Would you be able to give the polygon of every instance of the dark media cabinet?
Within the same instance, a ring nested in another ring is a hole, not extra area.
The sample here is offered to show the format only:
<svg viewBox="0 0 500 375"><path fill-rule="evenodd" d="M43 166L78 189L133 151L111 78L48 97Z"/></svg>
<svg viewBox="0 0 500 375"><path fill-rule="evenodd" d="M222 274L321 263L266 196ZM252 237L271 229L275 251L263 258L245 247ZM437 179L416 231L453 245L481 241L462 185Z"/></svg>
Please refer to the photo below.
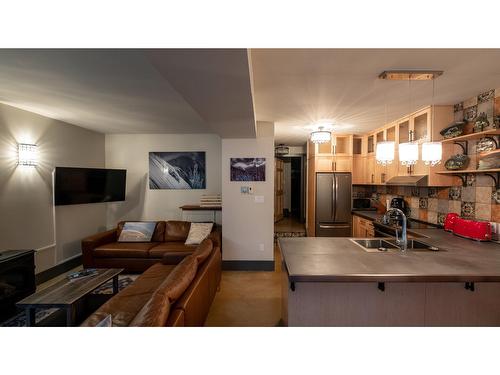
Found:
<svg viewBox="0 0 500 375"><path fill-rule="evenodd" d="M34 255L34 250L0 250L0 322L12 316L17 311L15 303L24 298L36 292Z"/></svg>

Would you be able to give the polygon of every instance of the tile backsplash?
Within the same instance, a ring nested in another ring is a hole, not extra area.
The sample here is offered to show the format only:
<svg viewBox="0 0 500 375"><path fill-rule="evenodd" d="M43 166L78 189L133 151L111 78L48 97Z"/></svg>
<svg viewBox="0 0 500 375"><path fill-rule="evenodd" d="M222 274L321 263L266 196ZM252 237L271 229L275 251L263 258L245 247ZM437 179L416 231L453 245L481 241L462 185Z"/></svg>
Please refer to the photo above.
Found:
<svg viewBox="0 0 500 375"><path fill-rule="evenodd" d="M410 209L410 217L435 224L443 224L446 214L452 212L459 214L463 217L500 223L500 205L494 200L493 195L496 190L493 185L493 181L488 176L478 176L472 186L434 187L414 187L392 186L353 186L353 197L365 197L377 200L384 205L395 197L403 197Z"/></svg>

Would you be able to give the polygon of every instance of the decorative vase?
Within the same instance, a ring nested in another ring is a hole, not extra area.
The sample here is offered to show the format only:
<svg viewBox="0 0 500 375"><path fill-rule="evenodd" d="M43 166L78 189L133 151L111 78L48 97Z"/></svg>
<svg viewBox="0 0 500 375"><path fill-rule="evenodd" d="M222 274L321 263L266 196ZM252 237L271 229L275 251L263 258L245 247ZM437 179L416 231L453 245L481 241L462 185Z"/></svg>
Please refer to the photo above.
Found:
<svg viewBox="0 0 500 375"><path fill-rule="evenodd" d="M482 132L484 129L485 128L489 126L489 122L487 118L487 116L485 112L481 112L477 117L474 124L473 132L477 133L478 132Z"/></svg>

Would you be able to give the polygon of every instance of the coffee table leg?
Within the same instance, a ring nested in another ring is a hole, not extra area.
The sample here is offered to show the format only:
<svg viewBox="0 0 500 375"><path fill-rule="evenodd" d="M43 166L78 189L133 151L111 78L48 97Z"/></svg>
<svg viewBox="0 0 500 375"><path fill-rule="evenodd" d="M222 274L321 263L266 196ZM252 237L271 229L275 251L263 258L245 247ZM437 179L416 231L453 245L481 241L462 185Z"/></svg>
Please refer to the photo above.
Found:
<svg viewBox="0 0 500 375"><path fill-rule="evenodd" d="M118 275L117 275L113 277L113 294L117 294L119 291Z"/></svg>
<svg viewBox="0 0 500 375"><path fill-rule="evenodd" d="M66 325L69 327L73 326L74 322L74 309L72 305L66 308Z"/></svg>
<svg viewBox="0 0 500 375"><path fill-rule="evenodd" d="M26 324L28 327L32 327L35 326L36 320L36 313L35 315L36 310L33 308L27 308L25 309L26 317Z"/></svg>

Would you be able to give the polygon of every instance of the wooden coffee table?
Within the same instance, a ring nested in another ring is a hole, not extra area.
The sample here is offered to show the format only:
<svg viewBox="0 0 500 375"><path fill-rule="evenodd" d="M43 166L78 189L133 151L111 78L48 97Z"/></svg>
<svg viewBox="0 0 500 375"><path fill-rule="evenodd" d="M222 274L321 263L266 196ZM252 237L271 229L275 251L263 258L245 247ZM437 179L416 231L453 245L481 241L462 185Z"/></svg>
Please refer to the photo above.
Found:
<svg viewBox="0 0 500 375"><path fill-rule="evenodd" d="M97 274L72 280L66 278L47 288L31 295L18 302L17 306L25 309L26 313L26 322L27 326L35 326L35 308L58 308L66 310L66 326L73 326L75 321L76 304L89 294L94 290L113 278L113 294L118 293L118 275L125 269L121 268L119 269L97 269Z"/></svg>

